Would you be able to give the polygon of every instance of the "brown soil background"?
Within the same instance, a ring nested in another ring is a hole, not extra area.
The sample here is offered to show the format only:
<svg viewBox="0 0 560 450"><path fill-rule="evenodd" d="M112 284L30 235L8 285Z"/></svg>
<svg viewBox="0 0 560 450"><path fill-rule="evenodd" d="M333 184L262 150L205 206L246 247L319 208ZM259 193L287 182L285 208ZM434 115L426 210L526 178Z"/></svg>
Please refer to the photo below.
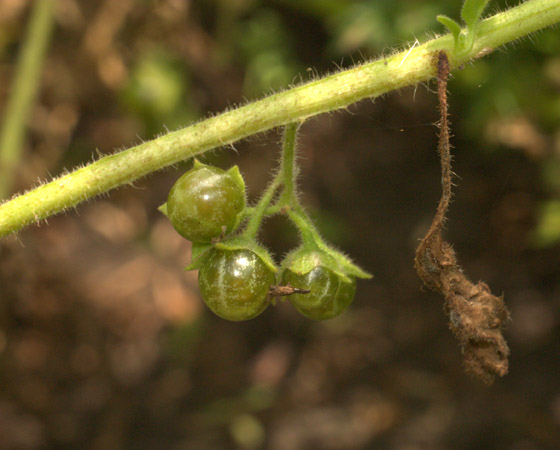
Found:
<svg viewBox="0 0 560 450"><path fill-rule="evenodd" d="M450 119L455 132L453 170L458 176L445 233L469 279L485 281L497 295L503 294L513 319L504 333L511 349L509 374L487 387L463 373L461 352L448 328L441 297L423 290L413 267L415 247L431 222L440 194L439 160L436 152L438 111L433 83L357 104L346 111L313 118L304 125L300 137L303 199L326 237L376 277L370 281L360 281L354 306L341 317L322 324L300 317L286 302L245 323L228 323L206 311L196 288L196 274L181 270L189 262L190 244L180 238L157 210L181 170L170 169L128 186L0 242L0 449L290 449L500 449L523 450L560 448L560 326L560 265L558 245L537 249L529 245L539 201L547 195L541 179L541 162L555 153L555 135L523 115L514 120L498 120L480 131L478 140L464 132L468 101L450 81ZM29 123L29 135L15 191L25 190L41 179L89 161L96 149L107 154L151 137L150 124L127 110L118 98L136 54L155 44L168 48L190 68L189 101L203 117L243 101L244 64L215 56L223 50L212 19L217 2L124 2L63 0L57 10L57 27L44 69L41 92ZM207 156L222 168L238 163L253 200L264 187L278 157L280 134L277 129ZM335 69L331 58L320 56L327 39L321 27L278 2L253 2L243 14L249 16L264 6L275 9L300 41L300 61L322 73ZM4 0L0 5L0 21L9 36L0 68L0 105L4 105L28 12L24 2ZM279 257L296 243L295 231L281 218L268 221L261 237ZM510 50L511 65L517 64L515 48Z"/></svg>

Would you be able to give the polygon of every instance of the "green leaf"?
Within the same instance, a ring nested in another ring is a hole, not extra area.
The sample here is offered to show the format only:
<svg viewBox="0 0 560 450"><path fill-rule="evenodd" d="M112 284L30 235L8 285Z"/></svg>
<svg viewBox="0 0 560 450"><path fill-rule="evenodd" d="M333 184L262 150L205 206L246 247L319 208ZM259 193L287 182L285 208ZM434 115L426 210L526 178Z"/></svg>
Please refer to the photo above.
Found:
<svg viewBox="0 0 560 450"><path fill-rule="evenodd" d="M470 33L479 20L489 0L465 0L463 7L461 11L461 16L463 20L468 27Z"/></svg>
<svg viewBox="0 0 560 450"><path fill-rule="evenodd" d="M439 15L435 18L448 29L451 33L453 35L455 46L457 46L459 38L461 31L461 26L454 20L444 15Z"/></svg>

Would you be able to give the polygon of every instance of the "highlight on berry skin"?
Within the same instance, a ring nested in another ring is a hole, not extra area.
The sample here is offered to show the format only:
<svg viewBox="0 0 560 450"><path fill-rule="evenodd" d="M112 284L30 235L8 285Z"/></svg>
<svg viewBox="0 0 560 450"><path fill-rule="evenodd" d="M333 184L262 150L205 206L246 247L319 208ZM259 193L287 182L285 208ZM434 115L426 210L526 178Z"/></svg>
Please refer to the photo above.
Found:
<svg viewBox="0 0 560 450"><path fill-rule="evenodd" d="M248 249L226 250L218 248L213 248L200 267L198 279L200 291L207 306L218 316L231 321L239 321L251 319L262 313L269 306L268 295L270 287L275 284L276 277L274 271L254 252Z"/></svg>
<svg viewBox="0 0 560 450"><path fill-rule="evenodd" d="M245 209L245 186L237 166L225 171L219 168L210 166L195 162L194 167L179 178L170 191L166 206L166 213L176 231L185 238L193 242L202 242L209 243L234 231L240 223Z"/></svg>

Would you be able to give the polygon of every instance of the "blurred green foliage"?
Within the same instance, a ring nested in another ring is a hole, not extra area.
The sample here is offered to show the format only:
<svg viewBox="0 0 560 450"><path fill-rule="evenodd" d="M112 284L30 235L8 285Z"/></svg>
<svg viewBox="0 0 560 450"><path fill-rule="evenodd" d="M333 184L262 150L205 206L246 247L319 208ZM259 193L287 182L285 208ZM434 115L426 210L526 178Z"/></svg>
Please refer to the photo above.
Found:
<svg viewBox="0 0 560 450"><path fill-rule="evenodd" d="M134 63L128 80L121 93L122 103L129 112L142 120L149 136L160 132L162 127L175 129L191 122L197 117L196 107L192 99L188 71L184 64L163 49L156 49L140 54Z"/></svg>
<svg viewBox="0 0 560 450"><path fill-rule="evenodd" d="M246 94L252 97L288 86L293 80L296 74L301 71L301 66L295 56L293 39L288 29L284 26L280 17L271 10L265 9L256 12L254 16L240 24L238 31L238 41L241 52L246 62L244 87Z"/></svg>
<svg viewBox="0 0 560 450"><path fill-rule="evenodd" d="M541 202L538 219L538 224L532 236L534 244L538 247L545 247L560 243L560 200L549 200L542 203Z"/></svg>

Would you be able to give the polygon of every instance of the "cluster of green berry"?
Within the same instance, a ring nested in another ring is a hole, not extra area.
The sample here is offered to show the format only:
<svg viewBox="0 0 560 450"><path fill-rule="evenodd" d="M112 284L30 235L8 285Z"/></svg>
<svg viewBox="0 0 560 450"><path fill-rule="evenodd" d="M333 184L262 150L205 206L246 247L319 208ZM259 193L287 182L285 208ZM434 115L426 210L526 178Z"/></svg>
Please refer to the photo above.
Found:
<svg viewBox="0 0 560 450"><path fill-rule="evenodd" d="M285 141L282 165L274 181L264 194L257 206L251 208L246 205L245 183L236 165L227 171L195 161L193 168L178 179L170 191L167 202L160 209L169 219L177 232L193 243L191 263L187 270L199 269L198 281L202 297L209 308L221 318L236 321L251 319L263 312L275 297L286 295L299 312L308 318L319 320L332 318L345 311L352 302L356 291L356 278L370 278L368 274L356 266L345 256L325 244L301 206L293 189L295 159L294 154L296 125L287 128L287 138L291 131L292 138ZM298 249L287 255L279 269L267 250L257 242L256 237L264 216L279 213L286 214L300 231L302 243ZM283 191L271 207L271 203L280 187ZM243 222L247 222L243 231L235 233Z"/></svg>

